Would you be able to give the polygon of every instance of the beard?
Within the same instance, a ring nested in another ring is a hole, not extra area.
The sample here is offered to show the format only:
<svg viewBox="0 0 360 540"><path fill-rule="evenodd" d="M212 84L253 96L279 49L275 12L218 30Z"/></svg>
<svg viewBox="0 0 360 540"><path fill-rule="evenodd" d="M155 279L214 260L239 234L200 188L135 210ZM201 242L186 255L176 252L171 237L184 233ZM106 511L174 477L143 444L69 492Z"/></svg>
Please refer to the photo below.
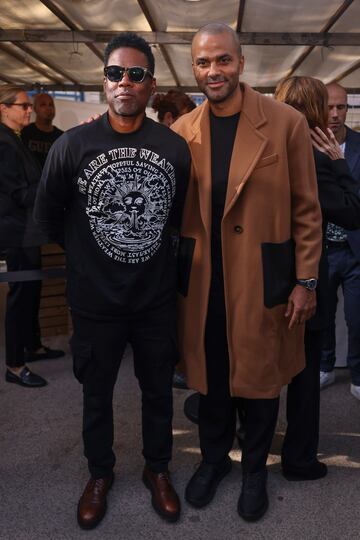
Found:
<svg viewBox="0 0 360 540"><path fill-rule="evenodd" d="M221 103L227 100L235 91L238 86L239 82L237 81L234 83L223 77L209 79L205 82L198 82L199 89L204 93L210 102L217 103ZM224 82L226 85L218 90L210 88L208 85L209 82Z"/></svg>

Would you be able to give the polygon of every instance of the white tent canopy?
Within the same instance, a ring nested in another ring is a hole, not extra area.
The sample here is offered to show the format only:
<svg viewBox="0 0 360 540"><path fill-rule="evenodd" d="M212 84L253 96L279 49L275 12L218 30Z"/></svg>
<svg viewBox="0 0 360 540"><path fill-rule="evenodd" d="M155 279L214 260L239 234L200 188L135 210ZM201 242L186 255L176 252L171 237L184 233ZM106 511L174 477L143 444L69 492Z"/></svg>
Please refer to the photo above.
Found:
<svg viewBox="0 0 360 540"><path fill-rule="evenodd" d="M0 81L21 84L28 87L64 90L102 90L102 56L107 41L118 32L130 30L140 33L152 44L156 61L156 74L159 90L176 87L192 92L197 88L191 70L190 43L194 32L205 23L220 21L228 24L238 31L243 44L246 63L244 78L249 84L265 92L271 91L280 79L288 74L309 75L320 78L325 82L338 81L353 93L360 93L360 0L354 0L247 0L116 0L1 0L0 23Z"/></svg>

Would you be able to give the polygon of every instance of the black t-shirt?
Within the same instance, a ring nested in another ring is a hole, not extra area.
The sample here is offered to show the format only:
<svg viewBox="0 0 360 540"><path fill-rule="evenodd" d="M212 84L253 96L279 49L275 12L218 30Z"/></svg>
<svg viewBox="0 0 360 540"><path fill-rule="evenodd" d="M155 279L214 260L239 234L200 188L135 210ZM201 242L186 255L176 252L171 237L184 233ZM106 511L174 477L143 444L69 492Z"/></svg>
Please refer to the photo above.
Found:
<svg viewBox="0 0 360 540"><path fill-rule="evenodd" d="M211 243L212 263L212 288L217 288L223 291L222 243L221 240L221 222L223 217L227 188L230 164L235 137L240 113L230 116L223 117L215 116L210 110L211 148L211 164L212 186L212 239Z"/></svg>
<svg viewBox="0 0 360 540"><path fill-rule="evenodd" d="M39 129L34 122L28 125L29 126L24 127L21 133L21 137L24 143L29 149L40 164L43 169L49 150L52 145L63 133L63 131L54 126L52 132L46 132Z"/></svg>
<svg viewBox="0 0 360 540"><path fill-rule="evenodd" d="M170 232L172 222L178 222L186 191L190 167L190 154L185 140L164 126L146 118L138 131L123 135L113 130L105 113L101 118L91 123L68 130L52 147L42 175L35 207L35 218L53 238L61 238L64 228L68 278L68 299L73 310L93 318L113 317L133 314L150 309L175 297L176 260Z"/></svg>

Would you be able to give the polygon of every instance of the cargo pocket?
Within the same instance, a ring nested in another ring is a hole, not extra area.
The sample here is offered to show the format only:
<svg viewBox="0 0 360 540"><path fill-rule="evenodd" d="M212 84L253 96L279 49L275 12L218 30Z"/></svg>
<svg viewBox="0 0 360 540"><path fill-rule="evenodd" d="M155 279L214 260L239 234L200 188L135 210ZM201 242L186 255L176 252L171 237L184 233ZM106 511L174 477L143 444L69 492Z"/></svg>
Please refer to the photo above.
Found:
<svg viewBox="0 0 360 540"><path fill-rule="evenodd" d="M92 348L91 344L79 341L73 334L70 340L70 347L72 352L73 360L73 370L75 378L81 383L83 383L87 372L91 364L92 354Z"/></svg>
<svg viewBox="0 0 360 540"><path fill-rule="evenodd" d="M262 243L261 247L262 251L263 278L264 292L264 305L268 308L272 308L278 305L287 303L289 295L296 283L295 258L295 245L294 240L290 239L281 243Z"/></svg>

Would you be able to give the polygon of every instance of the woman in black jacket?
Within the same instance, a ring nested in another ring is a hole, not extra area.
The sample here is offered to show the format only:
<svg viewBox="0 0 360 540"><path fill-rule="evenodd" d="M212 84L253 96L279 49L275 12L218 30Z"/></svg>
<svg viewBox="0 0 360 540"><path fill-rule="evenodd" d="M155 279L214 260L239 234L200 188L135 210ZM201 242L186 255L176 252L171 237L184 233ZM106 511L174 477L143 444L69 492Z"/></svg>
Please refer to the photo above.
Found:
<svg viewBox="0 0 360 540"><path fill-rule="evenodd" d="M319 268L319 277L317 289L317 308L315 316L306 323L305 334L306 368L292 380L288 387L287 400L287 420L288 424L282 450L282 467L284 476L289 480L312 480L326 476L327 467L317 459L319 431L320 388L319 381L323 331L327 326L328 313L327 302L327 262L324 245ZM349 230L360 227L360 197L358 184L353 180L341 150L332 132L327 129L328 105L327 90L322 82L314 78L293 76L285 79L278 84L275 93L275 98L292 106L304 114L309 124L314 146L314 155L318 184L319 199L323 217L324 240L328 220Z"/></svg>
<svg viewBox="0 0 360 540"><path fill-rule="evenodd" d="M0 248L5 254L8 271L31 270L41 268L41 257L40 246L44 241L43 236L37 228L32 219L32 211L41 174L40 167L20 139L21 128L29 124L32 106L26 93L20 88L10 85L2 85L0 89ZM48 348L41 346L38 314L40 299L41 281L9 282L9 291L7 296L5 322L6 358L6 381L28 387L40 387L46 384L45 379L31 372L25 364L25 354L29 360L48 357Z"/></svg>

